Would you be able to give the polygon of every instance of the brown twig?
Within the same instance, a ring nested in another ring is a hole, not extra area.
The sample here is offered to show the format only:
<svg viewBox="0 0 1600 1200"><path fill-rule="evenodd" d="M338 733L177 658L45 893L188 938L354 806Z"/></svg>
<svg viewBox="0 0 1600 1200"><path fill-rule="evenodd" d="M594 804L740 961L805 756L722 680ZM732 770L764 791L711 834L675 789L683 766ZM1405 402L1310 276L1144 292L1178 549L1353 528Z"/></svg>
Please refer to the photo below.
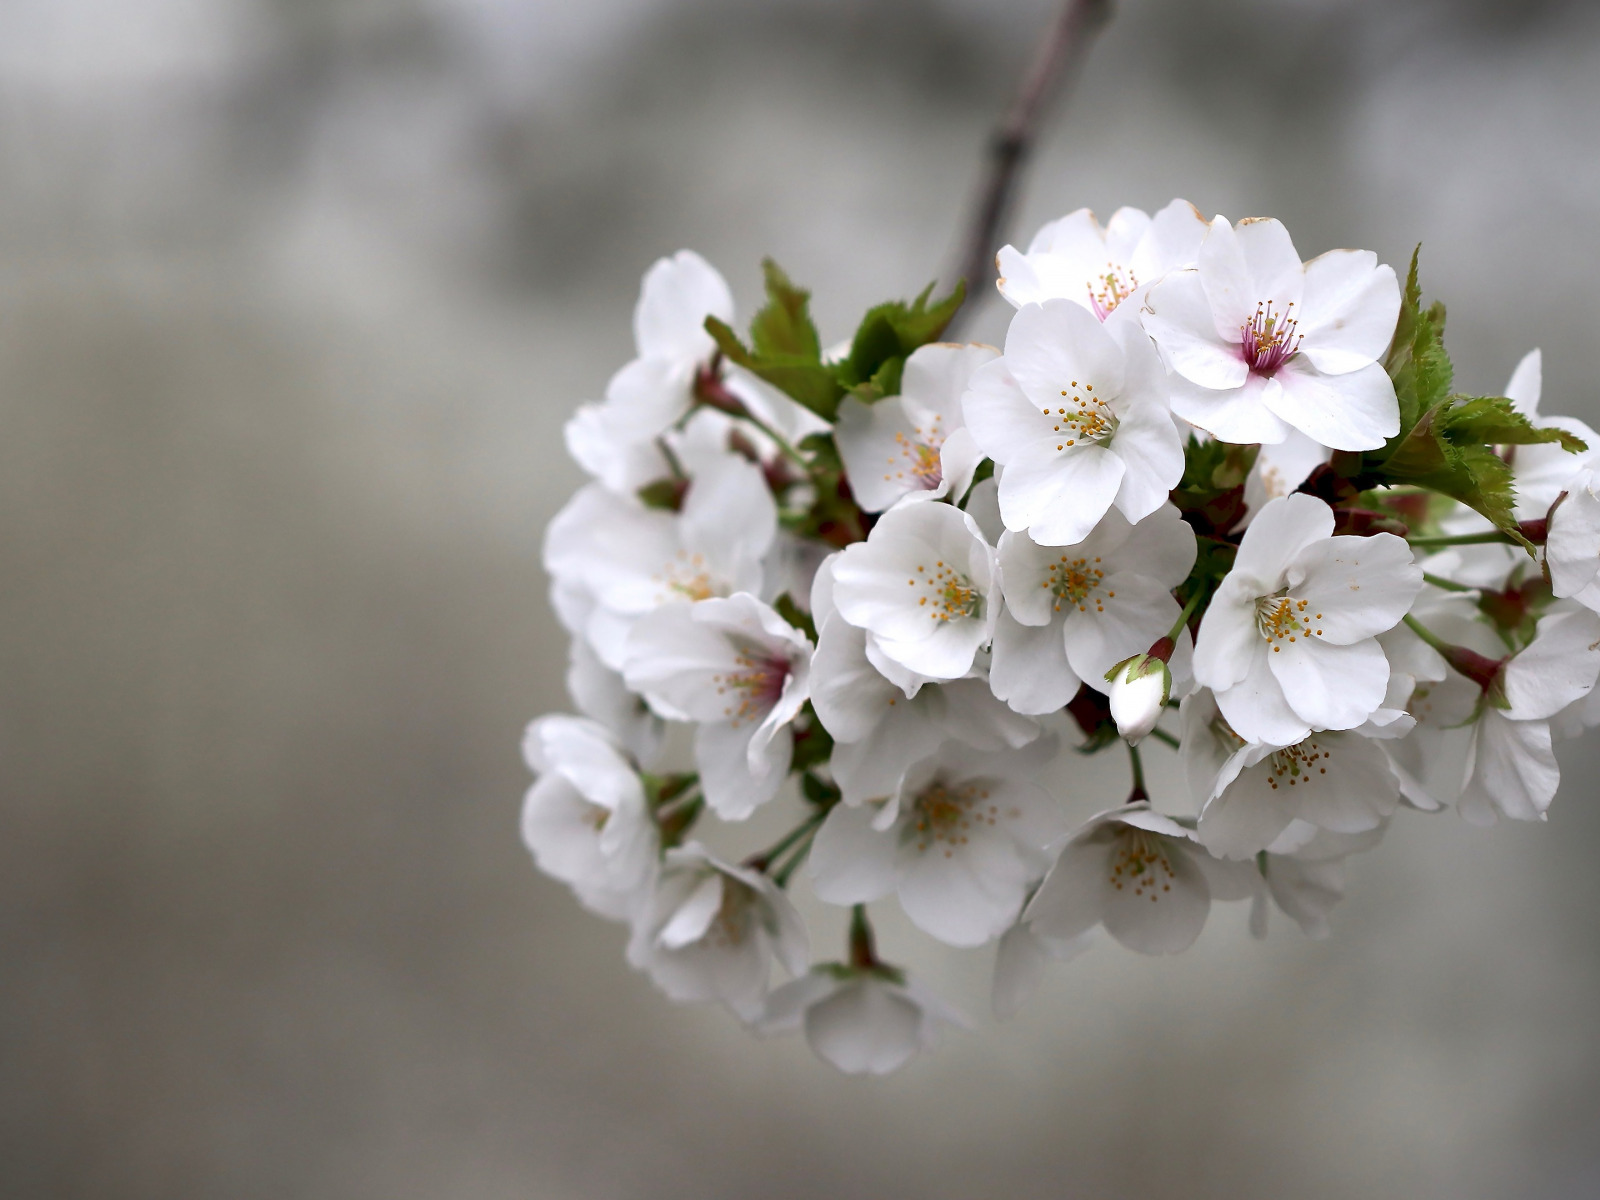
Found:
<svg viewBox="0 0 1600 1200"><path fill-rule="evenodd" d="M1040 44L1005 115L990 139L987 166L962 255L960 277L967 281L967 301L952 323L966 322L990 296L990 285L995 278L995 256L1001 231L1012 204L1020 172L1032 150L1047 103L1079 73L1092 38L1111 17L1112 0L1066 0L1045 39Z"/></svg>

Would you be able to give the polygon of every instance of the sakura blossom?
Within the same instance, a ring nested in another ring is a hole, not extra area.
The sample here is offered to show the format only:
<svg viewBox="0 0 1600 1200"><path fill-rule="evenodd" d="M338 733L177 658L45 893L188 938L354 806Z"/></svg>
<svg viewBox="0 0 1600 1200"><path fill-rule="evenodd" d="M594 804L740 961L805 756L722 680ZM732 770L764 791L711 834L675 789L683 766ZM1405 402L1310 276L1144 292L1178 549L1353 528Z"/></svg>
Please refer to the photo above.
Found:
<svg viewBox="0 0 1600 1200"><path fill-rule="evenodd" d="M667 604L640 618L631 631L625 658L625 683L664 718L696 722L696 759L707 804L725 819L742 819L773 797L787 775L792 743L791 724L807 700L812 646L805 636L757 598L742 592L726 598Z"/></svg>
<svg viewBox="0 0 1600 1200"><path fill-rule="evenodd" d="M906 359L899 396L887 397L869 405L849 396L841 403L835 436L855 499L867 513L884 511L903 498L940 499L950 495L959 501L966 493L982 456L965 425L960 401L974 371L999 355L991 346L936 344L921 347Z"/></svg>
<svg viewBox="0 0 1600 1200"><path fill-rule="evenodd" d="M1065 299L1021 307L1010 323L1003 356L976 371L963 401L966 423L981 450L1000 467L999 504L1006 529L1026 533L1040 545L1070 545L1084 540L1113 505L1132 523L1158 510L1183 473L1184 453L1167 401L1167 376L1146 335L1130 322L1104 326L1092 313Z"/></svg>
<svg viewBox="0 0 1600 1200"><path fill-rule="evenodd" d="M1015 307L1055 299L1069 300L1091 311L1101 322L1115 318L1135 320L1148 289L1172 271L1192 268L1209 226L1205 219L1187 200L1174 200L1152 216L1132 207L1119 208L1103 228L1089 209L1079 209L1040 228L1024 253L1007 244L997 255L999 292Z"/></svg>
<svg viewBox="0 0 1600 1200"><path fill-rule="evenodd" d="M1498 390L1456 378L1443 342L1443 309L1424 301L1415 258L1405 285L1368 251L1335 250L1305 262L1278 221L1208 219L1176 200L1153 215L1123 207L1105 225L1078 209L998 255L1010 318L1003 349L945 340L962 293L884 304L825 339L810 318L809 295L769 263L764 304L741 334L723 277L690 251L651 266L635 312L636 356L566 425L566 447L589 479L550 520L542 542L551 612L570 637L565 680L576 715L547 714L526 729L522 836L537 866L599 915L627 924L627 959L672 1001L719 1004L758 1034L802 1033L818 1057L849 1074L897 1071L965 1017L879 951L875 923L890 908L892 933L966 950L995 943L989 1006L1008 1020L1045 976L1105 937L1146 956L1193 948L1218 902L1248 901L1251 932L1265 937L1274 907L1312 938L1327 936L1352 857L1375 849L1391 828L1451 807L1468 823L1542 819L1559 797L1555 743L1600 723L1600 443L1582 421L1541 410L1542 356L1532 351ZM1126 759L1121 784L1078 768L1086 754Z"/></svg>
<svg viewBox="0 0 1600 1200"><path fill-rule="evenodd" d="M823 901L844 905L863 903L896 891L909 919L929 935L956 946L974 946L996 938L1016 920L1029 887L1041 877L1047 864L1044 847L1066 831L1056 801L1032 779L1055 756L1056 740L1042 737L1020 752L976 757L958 742L908 768L894 794L877 806L835 806L819 829L808 866L815 893Z"/></svg>
<svg viewBox="0 0 1600 1200"><path fill-rule="evenodd" d="M1134 524L1112 509L1083 541L1066 547L1043 547L1024 534L1007 532L1001 537L998 553L1006 610L995 633L991 680L996 694L1021 712L1042 713L1062 708L1083 681L1100 692L1111 688L1106 676L1113 665L1145 650L1167 633L1181 612L1171 590L1187 577L1195 559L1195 537L1170 504Z"/></svg>
<svg viewBox="0 0 1600 1200"><path fill-rule="evenodd" d="M1380 362L1394 332L1401 302L1396 273L1368 251L1334 250L1303 264L1284 225L1273 219L1245 219L1236 226L1217 216L1199 249L1195 269L1167 276L1147 297L1143 322L1173 373L1172 412L1223 440L1241 443L1281 443L1295 428L1323 446L1346 450L1376 449L1399 430L1399 413L1394 386Z"/></svg>
<svg viewBox="0 0 1600 1200"><path fill-rule="evenodd" d="M891 968L826 964L770 993L756 1028L767 1035L802 1031L815 1054L845 1074L885 1075L896 1070L933 1045L942 1027L969 1028L970 1021L919 981Z"/></svg>
<svg viewBox="0 0 1600 1200"><path fill-rule="evenodd" d="M1195 650L1195 678L1216 693L1217 704L1233 729L1248 741L1293 746L1314 730L1354 729L1380 708L1389 681L1389 664L1375 637L1398 624L1422 587L1422 574L1404 540L1386 532L1367 537L1334 536L1334 515L1328 504L1311 496L1296 495L1269 502L1246 530L1231 571L1218 588L1201 623Z"/></svg>
<svg viewBox="0 0 1600 1200"><path fill-rule="evenodd" d="M971 671L978 649L992 639L997 582L994 552L971 517L947 504L919 504L893 510L878 521L866 541L846 548L833 566L833 601L840 617L867 632L869 646L902 669L927 679L959 679Z"/></svg>
<svg viewBox="0 0 1600 1200"><path fill-rule="evenodd" d="M785 893L761 872L724 863L696 842L667 851L654 890L635 922L627 953L630 964L645 971L669 998L681 1002L720 1001L746 1022L756 1020L762 1012L774 961L796 978L807 971L809 949L804 923Z"/></svg>
<svg viewBox="0 0 1600 1200"><path fill-rule="evenodd" d="M528 726L523 742L524 759L538 777L524 800L521 825L524 841L542 871L568 884L588 908L618 920L630 916L646 893L656 870L658 834L647 810L642 782L609 732L593 720L556 715L537 719Z"/></svg>
<svg viewBox="0 0 1600 1200"><path fill-rule="evenodd" d="M1070 939L1099 926L1123 946L1144 954L1172 954L1188 949L1203 930L1213 899L1248 899L1256 885L1250 865L1220 863L1196 842L1194 832L1153 811L1142 801L1098 814L1067 839L1023 917L1040 936Z"/></svg>

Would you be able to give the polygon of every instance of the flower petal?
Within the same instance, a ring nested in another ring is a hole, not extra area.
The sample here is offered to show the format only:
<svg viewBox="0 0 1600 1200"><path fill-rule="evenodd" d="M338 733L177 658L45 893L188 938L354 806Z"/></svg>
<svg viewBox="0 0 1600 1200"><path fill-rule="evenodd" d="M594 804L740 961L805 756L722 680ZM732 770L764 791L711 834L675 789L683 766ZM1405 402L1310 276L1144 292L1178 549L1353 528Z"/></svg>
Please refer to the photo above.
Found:
<svg viewBox="0 0 1600 1200"><path fill-rule="evenodd" d="M1280 389L1264 393L1263 402L1275 415L1329 448L1353 451L1379 449L1399 431L1399 410L1393 384L1381 364L1372 363L1340 375L1325 375L1298 354L1280 368L1274 378Z"/></svg>

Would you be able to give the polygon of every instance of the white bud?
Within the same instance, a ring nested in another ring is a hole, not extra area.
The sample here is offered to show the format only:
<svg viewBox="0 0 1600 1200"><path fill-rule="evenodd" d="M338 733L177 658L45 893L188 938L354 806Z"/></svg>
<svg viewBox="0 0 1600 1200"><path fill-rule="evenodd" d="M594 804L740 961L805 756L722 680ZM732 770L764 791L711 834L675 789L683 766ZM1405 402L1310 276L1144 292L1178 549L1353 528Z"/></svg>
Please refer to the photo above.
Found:
<svg viewBox="0 0 1600 1200"><path fill-rule="evenodd" d="M1112 684L1109 695L1109 706L1120 735L1131 744L1136 744L1153 730L1165 709L1171 688L1171 674L1166 662L1149 655L1136 655L1119 664L1106 674Z"/></svg>

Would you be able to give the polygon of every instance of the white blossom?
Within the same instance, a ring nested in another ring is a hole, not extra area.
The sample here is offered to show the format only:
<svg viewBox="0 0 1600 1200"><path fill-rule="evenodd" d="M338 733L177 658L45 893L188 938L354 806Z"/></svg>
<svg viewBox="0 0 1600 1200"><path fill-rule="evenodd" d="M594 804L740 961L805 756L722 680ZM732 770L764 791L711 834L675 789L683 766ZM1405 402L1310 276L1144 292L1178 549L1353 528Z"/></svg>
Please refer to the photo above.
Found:
<svg viewBox="0 0 1600 1200"><path fill-rule="evenodd" d="M730 597L666 604L640 618L630 633L625 662L626 686L641 695L664 717L697 722L695 755L706 802L724 819L741 820L774 796L788 773L792 747L791 723L808 699L812 649L807 637L767 605L745 592Z"/></svg>
<svg viewBox="0 0 1600 1200"><path fill-rule="evenodd" d="M926 933L955 946L976 946L997 937L1015 921L1030 886L1042 876L1047 863L1044 847L1065 831L1056 801L1033 779L1056 754L1055 738L1042 738L1024 750L981 757L959 743L947 743L939 752L909 767L890 798L878 805L834 807L819 830L807 865L815 893L825 902L843 905L862 903L896 892L910 920Z"/></svg>
<svg viewBox="0 0 1600 1200"><path fill-rule="evenodd" d="M1300 494L1269 502L1246 530L1232 568L1212 597L1198 633L1194 663L1195 680L1212 689L1227 721L1245 740L1287 746L1301 742L1312 730L1351 729L1367 720L1383 704L1390 667L1375 637L1398 623L1422 587L1422 574L1404 540L1383 532L1367 537L1333 536L1334 516L1326 502Z"/></svg>
<svg viewBox="0 0 1600 1200"><path fill-rule="evenodd" d="M1125 947L1146 954L1177 954L1193 944L1205 923L1212 899L1245 899L1257 887L1251 863L1224 863L1211 857L1195 840L1193 832L1154 811L1143 801L1099 813L1066 840L1056 861L1025 910L1024 920L1045 938L1069 939L1100 925Z"/></svg>
<svg viewBox="0 0 1600 1200"><path fill-rule="evenodd" d="M830 767L848 805L890 796L909 765L933 753L946 739L956 739L982 752L1022 747L1040 735L1038 722L1016 713L994 697L986 681L978 677L928 685L902 669L892 681L879 667L896 667L887 659L869 654L868 632L847 623L833 606L833 570L838 556L819 568L812 594L812 616L819 624L819 638L812 662L811 693L817 718L835 741Z"/></svg>
<svg viewBox="0 0 1600 1200"><path fill-rule="evenodd" d="M1146 650L1169 631L1181 612L1170 591L1187 577L1196 554L1194 533L1171 505L1165 505L1133 526L1113 509L1084 541L1068 547L1042 547L1023 534L1008 532L1001 537L998 555L1006 607L996 626L990 679L994 692L1021 713L1047 713L1061 708L1076 692L1081 681L1102 692L1110 690L1105 674L1116 662Z"/></svg>
<svg viewBox="0 0 1600 1200"><path fill-rule="evenodd" d="M1565 499L1556 507L1550 519L1545 547L1545 557L1554 596L1576 600L1591 610L1600 611L1600 478L1593 470L1585 470L1567 482Z"/></svg>
<svg viewBox="0 0 1600 1200"><path fill-rule="evenodd" d="M1174 374L1171 405L1176 414L1227 442L1278 443L1296 428L1324 446L1348 450L1376 449L1400 429L1395 389L1378 359L1387 351L1397 320L1401 293L1393 270L1367 251L1334 250L1303 265L1286 230L1277 220L1247 219L1235 227L1218 216L1199 250L1196 270L1173 273L1149 292L1143 322Z"/></svg>
<svg viewBox="0 0 1600 1200"><path fill-rule="evenodd" d="M1503 392L1514 408L1537 428L1561 430L1584 442L1587 449L1575 454L1558 442L1529 444L1505 448L1513 470L1515 503L1514 514L1518 520L1533 520L1545 517L1562 492L1570 490L1577 478L1600 464L1600 434L1579 419L1561 415L1540 414L1542 386L1542 356L1538 348L1527 353L1515 369Z"/></svg>
<svg viewBox="0 0 1600 1200"><path fill-rule="evenodd" d="M523 756L538 778L526 794L521 819L522 838L542 871L568 884L587 907L609 918L630 918L649 889L655 871L659 838L646 803L642 782L607 729L592 720L553 714L531 722L523 739Z"/></svg>
<svg viewBox="0 0 1600 1200"><path fill-rule="evenodd" d="M1136 745L1153 731L1166 709L1172 686L1172 675L1166 662L1153 656L1139 655L1118 664L1111 672L1111 687L1108 698L1110 711L1120 736L1131 745Z"/></svg>
<svg viewBox="0 0 1600 1200"><path fill-rule="evenodd" d="M646 971L660 989L676 1002L720 1001L747 1022L761 1015L774 959L793 977L805 974L810 945L802 919L783 891L761 872L724 863L696 842L668 851L656 887L636 919L628 950L629 964Z"/></svg>
<svg viewBox="0 0 1600 1200"><path fill-rule="evenodd" d="M1269 898L1300 927L1305 935L1318 940L1329 935L1328 913L1343 898L1345 886L1345 862L1348 857L1377 845L1388 827L1386 822L1360 834L1345 834L1316 829L1308 838L1300 836L1304 831L1289 829L1286 848L1280 852L1276 845L1267 849L1261 868L1265 887L1257 892L1251 915L1252 932L1259 937L1266 934Z"/></svg>
<svg viewBox="0 0 1600 1200"><path fill-rule="evenodd" d="M1352 834L1380 827L1393 812L1400 800L1400 781L1381 742L1355 731L1317 731L1294 745L1280 747L1255 743L1239 747L1223 765L1199 819L1198 838L1217 857L1246 859L1270 847L1296 819L1316 829Z"/></svg>
<svg viewBox="0 0 1600 1200"><path fill-rule="evenodd" d="M1591 691L1600 672L1600 616L1585 608L1551 612L1539 620L1534 641L1503 664L1498 689L1492 687L1483 699L1466 748L1464 778L1456 804L1458 812L1472 824L1492 824L1500 817L1523 820L1542 819L1559 785L1559 769L1553 752L1550 720Z"/></svg>
<svg viewBox="0 0 1600 1200"><path fill-rule="evenodd" d="M882 516L865 542L848 546L833 563L833 602L841 618L868 632L868 645L892 663L925 679L959 679L971 671L978 649L992 638L998 589L994 553L971 517L948 503L926 503L900 507Z"/></svg>
<svg viewBox="0 0 1600 1200"><path fill-rule="evenodd" d="M544 562L558 589L567 588L588 598L583 633L603 663L615 670L624 668L628 633L636 619L663 604L760 590L764 556L776 533L776 508L758 467L730 454L709 465L691 481L679 513L657 510L593 484L581 489L551 522L544 543Z"/></svg>
<svg viewBox="0 0 1600 1200"><path fill-rule="evenodd" d="M934 1042L942 1025L970 1028L970 1021L917 980L889 967L855 968L828 963L771 992L756 1028L762 1033L775 1034L803 1030L812 1052L847 1074L883 1075L895 1071Z"/></svg>
<svg viewBox="0 0 1600 1200"><path fill-rule="evenodd" d="M574 459L609 486L620 491L642 471L648 476L660 457L651 442L687 412L692 403L695 375L711 358L717 347L703 326L707 315L731 322L734 310L731 292L721 275L695 252L684 249L671 257L659 259L645 274L632 320L637 356L610 378L603 404L582 406L566 427L567 446Z"/></svg>
<svg viewBox="0 0 1600 1200"><path fill-rule="evenodd" d="M569 644L569 663L566 679L568 692L579 712L606 727L635 761L646 767L653 765L660 753L665 733L664 723L636 693L630 692L621 674L602 663L586 640L576 636Z"/></svg>
<svg viewBox="0 0 1600 1200"><path fill-rule="evenodd" d="M1048 938L1024 922L1019 921L1004 933L998 945L991 987L991 1007L997 1019L1008 1022L1019 1012L1023 1001L1039 986L1047 962L1063 963L1071 961L1095 943L1098 932L1092 929L1068 938Z"/></svg>
<svg viewBox="0 0 1600 1200"><path fill-rule="evenodd" d="M859 505L867 512L882 512L903 498L962 500L982 456L966 427L960 401L974 370L999 356L992 346L937 344L922 346L906 358L899 396L885 397L868 406L850 395L841 402L834 434L852 491Z"/></svg>
<svg viewBox="0 0 1600 1200"><path fill-rule="evenodd" d="M967 425L981 450L1000 466L999 503L1006 528L1046 545L1069 545L1084 540L1113 504L1131 523L1140 521L1162 505L1183 474L1183 447L1167 406L1167 376L1147 337L1130 321L1103 326L1090 312L1070 301L1054 300L1024 306L1011 320L1003 357L975 371L963 402Z"/></svg>
<svg viewBox="0 0 1600 1200"><path fill-rule="evenodd" d="M1152 216L1128 206L1118 209L1103 229L1087 207L1046 224L1036 233L1025 254L1007 244L997 254L998 290L1014 307L1056 299L1070 300L1094 313L1099 320L1126 319L1136 321L1147 289L1171 271L1193 267L1209 225L1189 202L1177 198Z"/></svg>

